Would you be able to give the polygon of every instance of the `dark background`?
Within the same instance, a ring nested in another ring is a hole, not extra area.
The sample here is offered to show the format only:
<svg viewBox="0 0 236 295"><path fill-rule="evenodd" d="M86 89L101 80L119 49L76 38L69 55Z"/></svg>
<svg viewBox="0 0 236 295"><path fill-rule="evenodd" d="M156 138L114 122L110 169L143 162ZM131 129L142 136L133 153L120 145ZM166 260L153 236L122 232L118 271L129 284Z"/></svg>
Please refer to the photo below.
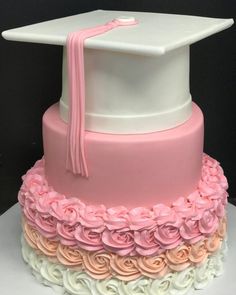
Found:
<svg viewBox="0 0 236 295"><path fill-rule="evenodd" d="M0 213L7 209L17 201L17 195L21 182L21 176L43 155L41 129L41 116L50 105L59 100L61 89L61 72L62 50L61 46L54 46L13 42L7 41L0 37ZM205 152L219 160L223 166L230 185L230 201L236 203L235 159L236 149L235 107L236 91L235 81L236 77L236 28L231 28L192 45L191 50L191 92L194 100L203 110L205 117ZM94 1L90 0L84 1L75 0L71 1L53 0L9 0L5 1L0 0L0 31L39 22L97 9L143 11L182 14L224 18L234 18L236 14L236 1L196 0L177 1L165 0L106 0Z"/></svg>

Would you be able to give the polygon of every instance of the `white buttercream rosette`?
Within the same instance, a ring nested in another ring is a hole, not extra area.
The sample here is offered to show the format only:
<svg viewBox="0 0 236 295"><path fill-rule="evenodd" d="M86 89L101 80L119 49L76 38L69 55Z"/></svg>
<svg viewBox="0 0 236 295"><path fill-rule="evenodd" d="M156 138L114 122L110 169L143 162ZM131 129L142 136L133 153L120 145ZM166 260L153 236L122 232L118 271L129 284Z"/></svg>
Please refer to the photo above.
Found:
<svg viewBox="0 0 236 295"><path fill-rule="evenodd" d="M116 278L110 278L103 280L96 280L90 277L89 275L82 271L73 270L52 261L45 256L38 253L26 243L26 242L22 237L22 251L24 260L30 266L33 271L33 273L41 282L58 290L64 294L81 295L165 295L182 295L186 294L193 289L203 289L214 277L219 276L222 272L226 249L225 241L223 243L222 248L214 254L208 257L204 263L197 267L190 267L180 272L171 272L161 279L154 279L143 277L127 282L119 280Z"/></svg>

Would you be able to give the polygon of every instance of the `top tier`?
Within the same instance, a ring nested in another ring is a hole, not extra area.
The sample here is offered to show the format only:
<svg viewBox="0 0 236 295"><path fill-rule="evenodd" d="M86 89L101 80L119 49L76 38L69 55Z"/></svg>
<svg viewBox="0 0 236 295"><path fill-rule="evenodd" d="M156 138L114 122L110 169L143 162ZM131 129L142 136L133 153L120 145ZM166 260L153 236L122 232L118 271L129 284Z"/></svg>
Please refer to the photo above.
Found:
<svg viewBox="0 0 236 295"><path fill-rule="evenodd" d="M189 45L215 33L230 27L233 23L233 19L218 19L188 16L135 12L107 11L98 10L91 12L32 25L3 32L3 37L10 40L60 45L65 46L68 33L105 24L110 21L122 17L135 18L138 23L132 26L124 26L118 27L106 33L85 40L85 91L86 105L85 124L86 130L99 132L128 134L152 132L172 128L185 122L191 116L191 98L189 90ZM68 101L66 55L64 53L63 80L63 89L60 104L61 116L66 122L68 117Z"/></svg>

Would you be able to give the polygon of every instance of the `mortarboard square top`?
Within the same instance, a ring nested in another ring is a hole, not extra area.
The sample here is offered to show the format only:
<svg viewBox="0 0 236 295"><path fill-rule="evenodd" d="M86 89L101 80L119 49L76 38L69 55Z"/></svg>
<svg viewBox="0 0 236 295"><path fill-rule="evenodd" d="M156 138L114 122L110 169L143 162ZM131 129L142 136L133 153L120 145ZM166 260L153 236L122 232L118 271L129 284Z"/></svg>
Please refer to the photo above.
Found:
<svg viewBox="0 0 236 295"><path fill-rule="evenodd" d="M159 55L164 54L169 51L183 46L192 44L200 40L229 27L233 24L233 19L219 19L193 16L138 12L109 11L99 10L62 18L14 29L3 32L2 34L5 39L19 41L58 45L66 46L66 40L68 33L103 24L122 16L133 17L138 21L139 26L133 26L126 30L119 28L110 32L86 40L85 45L86 48L110 50L152 55Z"/></svg>
<svg viewBox="0 0 236 295"><path fill-rule="evenodd" d="M119 27L103 34L86 39L84 43L85 51L85 81L86 105L85 122L86 130L102 132L127 134L152 132L172 128L185 122L191 115L191 97L189 89L189 45L215 33L230 27L233 23L233 19L219 19L191 16L152 13L97 10L90 12L45 22L6 31L2 33L3 37L9 40L40 43L64 46L63 87L62 96L60 100L60 111L63 121L68 121L68 101L66 43L68 33L105 24L120 17L127 18L135 18L137 25L131 26Z"/></svg>

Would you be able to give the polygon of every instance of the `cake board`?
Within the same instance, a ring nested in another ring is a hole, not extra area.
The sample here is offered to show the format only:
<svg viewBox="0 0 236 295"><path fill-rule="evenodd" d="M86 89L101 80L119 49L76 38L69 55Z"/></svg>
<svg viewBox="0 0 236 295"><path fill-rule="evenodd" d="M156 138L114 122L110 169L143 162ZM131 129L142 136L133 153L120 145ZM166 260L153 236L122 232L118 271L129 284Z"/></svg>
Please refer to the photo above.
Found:
<svg viewBox="0 0 236 295"><path fill-rule="evenodd" d="M0 289L0 294L9 295L15 294L22 295L32 294L32 290L35 295L55 295L56 293L53 289L44 286L38 282L31 273L28 267L26 267L21 255L21 246L20 239L22 230L21 229L21 221L19 204L16 204L3 214L0 218L0 260L1 264L0 273L1 280ZM189 294L200 295L221 295L223 294L228 295L235 294L236 286L235 274L236 256L236 225L236 207L230 204L228 206L228 246L229 248L226 261L224 274L220 277L213 280L206 289L194 291Z"/></svg>

